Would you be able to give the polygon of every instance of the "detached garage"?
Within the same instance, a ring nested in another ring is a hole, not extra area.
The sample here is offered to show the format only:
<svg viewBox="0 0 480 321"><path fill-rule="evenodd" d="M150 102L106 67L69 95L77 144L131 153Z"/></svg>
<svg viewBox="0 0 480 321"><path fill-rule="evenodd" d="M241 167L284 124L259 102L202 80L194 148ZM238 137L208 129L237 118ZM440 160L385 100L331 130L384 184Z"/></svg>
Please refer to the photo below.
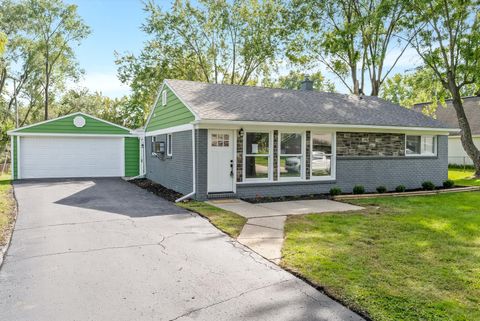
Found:
<svg viewBox="0 0 480 321"><path fill-rule="evenodd" d="M128 177L140 175L141 162L140 137L134 135L130 129L79 112L10 131L12 147L12 174L14 179L51 178L86 177Z"/></svg>

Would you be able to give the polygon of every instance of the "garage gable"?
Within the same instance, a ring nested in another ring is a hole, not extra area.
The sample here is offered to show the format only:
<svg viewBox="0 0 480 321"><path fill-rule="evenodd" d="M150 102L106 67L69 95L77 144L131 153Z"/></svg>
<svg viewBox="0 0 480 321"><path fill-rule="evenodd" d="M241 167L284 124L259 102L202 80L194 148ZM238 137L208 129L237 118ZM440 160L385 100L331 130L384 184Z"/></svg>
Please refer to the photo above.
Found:
<svg viewBox="0 0 480 321"><path fill-rule="evenodd" d="M71 114L35 124L19 128L8 133L13 135L17 134L26 133L51 134L84 134L107 135L126 135L130 134L130 130L122 126L114 124L80 112Z"/></svg>

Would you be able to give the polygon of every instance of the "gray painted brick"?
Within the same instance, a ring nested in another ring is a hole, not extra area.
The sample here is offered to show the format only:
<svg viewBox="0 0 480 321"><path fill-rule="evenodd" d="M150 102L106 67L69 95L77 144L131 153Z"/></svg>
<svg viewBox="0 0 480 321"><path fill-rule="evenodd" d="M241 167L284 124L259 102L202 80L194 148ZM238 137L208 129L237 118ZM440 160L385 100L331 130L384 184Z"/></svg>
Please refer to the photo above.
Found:
<svg viewBox="0 0 480 321"><path fill-rule="evenodd" d="M145 142L146 148L146 177L151 180L176 191L183 194L187 194L193 191L192 148L192 131L177 132L172 134L172 157L163 156L159 158L151 155L152 150L151 137L147 137ZM158 135L156 140L166 142L166 135Z"/></svg>

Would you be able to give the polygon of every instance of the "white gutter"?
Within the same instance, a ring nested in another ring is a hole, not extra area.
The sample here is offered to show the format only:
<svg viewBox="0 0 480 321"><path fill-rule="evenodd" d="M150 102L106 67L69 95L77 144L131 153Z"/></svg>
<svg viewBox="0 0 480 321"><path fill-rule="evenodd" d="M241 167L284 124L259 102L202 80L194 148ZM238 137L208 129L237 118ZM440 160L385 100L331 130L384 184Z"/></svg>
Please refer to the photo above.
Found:
<svg viewBox="0 0 480 321"><path fill-rule="evenodd" d="M249 125L256 126L274 126L297 127L327 128L354 129L375 129L380 130L382 129L408 131L425 131L448 132L458 132L461 130L457 128L440 128L418 127L392 126L363 125L339 124L330 124L308 123L300 123L278 122L250 121L222 120L216 120L205 119L193 121L193 124L197 125L230 125L245 126Z"/></svg>
<svg viewBox="0 0 480 321"><path fill-rule="evenodd" d="M175 200L176 203L192 197L192 196L196 194L196 158L195 137L195 126L193 126L192 129L192 174L193 188L192 192L179 198Z"/></svg>

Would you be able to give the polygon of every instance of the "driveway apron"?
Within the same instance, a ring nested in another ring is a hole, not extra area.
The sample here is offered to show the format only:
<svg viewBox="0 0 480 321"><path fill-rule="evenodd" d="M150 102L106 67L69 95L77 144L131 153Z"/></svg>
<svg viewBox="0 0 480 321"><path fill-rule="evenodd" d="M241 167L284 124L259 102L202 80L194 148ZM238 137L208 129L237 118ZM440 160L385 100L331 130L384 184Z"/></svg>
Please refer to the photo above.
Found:
<svg viewBox="0 0 480 321"><path fill-rule="evenodd" d="M19 213L10 248L0 272L0 320L50 321L83 320L309 320L362 320L357 315L300 280L228 237L202 218L120 179L94 179L72 180L47 180L16 183L14 187L19 206Z"/></svg>

